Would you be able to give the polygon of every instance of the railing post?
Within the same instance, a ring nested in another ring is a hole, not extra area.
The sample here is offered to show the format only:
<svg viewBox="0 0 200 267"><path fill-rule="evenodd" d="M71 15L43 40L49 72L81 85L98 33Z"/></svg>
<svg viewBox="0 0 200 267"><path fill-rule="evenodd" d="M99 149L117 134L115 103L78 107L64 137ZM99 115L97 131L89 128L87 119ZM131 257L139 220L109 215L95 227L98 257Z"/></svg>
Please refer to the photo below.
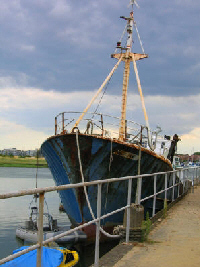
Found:
<svg viewBox="0 0 200 267"><path fill-rule="evenodd" d="M186 174L187 170L184 170L184 176L185 182L187 179L187 178ZM188 183L185 185L188 187L186 187L188 191L189 187L189 184Z"/></svg>
<svg viewBox="0 0 200 267"><path fill-rule="evenodd" d="M142 184L142 176L138 178L137 181L137 185L136 200L136 204L139 205L140 205L141 196Z"/></svg>
<svg viewBox="0 0 200 267"><path fill-rule="evenodd" d="M97 216L98 222L96 224L96 234L95 251L95 260L94 265L95 267L99 267L99 247L100 231L100 224L101 208L101 190L102 184L98 184L97 202Z"/></svg>
<svg viewBox="0 0 200 267"><path fill-rule="evenodd" d="M198 180L197 171L197 167L195 167L195 174L196 178L195 179L198 185Z"/></svg>
<svg viewBox="0 0 200 267"><path fill-rule="evenodd" d="M57 135L57 117L55 117L55 135Z"/></svg>
<svg viewBox="0 0 200 267"><path fill-rule="evenodd" d="M152 214L154 218L155 214L156 202L156 183L157 177L158 176L154 175L154 193L153 206L153 214Z"/></svg>
<svg viewBox="0 0 200 267"><path fill-rule="evenodd" d="M178 182L178 196L177 197L181 196L180 195L180 179ZM176 173L176 174L178 177L178 173L180 178L180 172L179 169Z"/></svg>
<svg viewBox="0 0 200 267"><path fill-rule="evenodd" d="M167 200L167 173L165 173L165 200Z"/></svg>
<svg viewBox="0 0 200 267"><path fill-rule="evenodd" d="M43 245L42 247L43 237L43 217L44 201L44 192L43 192L39 194L39 213L38 230L38 242L40 246L37 250L37 267L41 267L42 257Z"/></svg>
<svg viewBox="0 0 200 267"><path fill-rule="evenodd" d="M199 173L200 167L198 167L197 170L197 175L199 181L200 179L200 171Z"/></svg>
<svg viewBox="0 0 200 267"><path fill-rule="evenodd" d="M192 191L194 194L194 167L193 169L192 182L193 188L192 186Z"/></svg>
<svg viewBox="0 0 200 267"><path fill-rule="evenodd" d="M173 174L173 185L172 198L172 203L174 201L175 189L174 184L175 186L175 172L173 172L172 176Z"/></svg>
<svg viewBox="0 0 200 267"><path fill-rule="evenodd" d="M64 111L62 114L62 132L63 134L65 129L64 128Z"/></svg>
<svg viewBox="0 0 200 267"><path fill-rule="evenodd" d="M126 233L126 243L129 243L130 226L130 208L131 200L132 184L132 179L129 179L128 184L128 191L127 204L128 208L127 206L127 218Z"/></svg>
<svg viewBox="0 0 200 267"><path fill-rule="evenodd" d="M101 134L103 138L104 133L104 129L103 120L103 115L101 113L101 119L100 123L101 121L101 126L102 134Z"/></svg>
<svg viewBox="0 0 200 267"><path fill-rule="evenodd" d="M198 185L197 172L197 167L195 167L195 177L196 175L195 179L197 182Z"/></svg>
<svg viewBox="0 0 200 267"><path fill-rule="evenodd" d="M185 187L186 187L185 183L184 174L184 170L180 170L181 175L183 184L183 195L185 192Z"/></svg>

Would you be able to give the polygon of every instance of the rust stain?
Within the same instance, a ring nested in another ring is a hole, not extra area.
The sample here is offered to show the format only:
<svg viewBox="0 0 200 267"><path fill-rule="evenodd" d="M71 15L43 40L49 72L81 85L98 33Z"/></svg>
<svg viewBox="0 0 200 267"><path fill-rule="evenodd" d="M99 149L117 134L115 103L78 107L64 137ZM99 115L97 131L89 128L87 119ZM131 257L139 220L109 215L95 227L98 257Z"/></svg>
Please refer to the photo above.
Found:
<svg viewBox="0 0 200 267"><path fill-rule="evenodd" d="M97 139L101 139L106 140L120 144L125 145L125 146L137 149L138 151L140 150L140 146L135 144L131 144L114 138L113 139L105 137L94 135L88 135L86 136L91 136ZM153 151L143 147L141 147L141 151L142 151L159 159L166 163L173 169L171 162L163 156L157 154ZM76 135L73 133L67 133L67 135ZM52 136L47 139L48 140L55 137L56 136ZM79 133L79 135L85 136L85 134L83 134ZM58 134L60 135L55 135L57 136L61 136L64 134Z"/></svg>

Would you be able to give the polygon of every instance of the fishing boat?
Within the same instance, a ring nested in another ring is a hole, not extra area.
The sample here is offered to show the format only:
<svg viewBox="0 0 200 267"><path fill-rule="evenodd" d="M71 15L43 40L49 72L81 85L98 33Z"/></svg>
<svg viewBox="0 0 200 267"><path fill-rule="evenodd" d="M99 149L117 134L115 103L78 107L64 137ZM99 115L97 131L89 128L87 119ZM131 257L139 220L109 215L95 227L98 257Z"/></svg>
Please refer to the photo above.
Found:
<svg viewBox="0 0 200 267"><path fill-rule="evenodd" d="M120 17L126 23L123 37L118 41L114 53L110 56L117 62L83 112L63 112L55 117L55 134L47 139L41 146L42 152L46 160L54 178L56 185L71 184L101 180L114 177L114 178L169 171L173 170L170 158L173 158L174 145L178 143L178 137L172 140L169 136L161 136L159 127L156 131L151 131L149 126L147 114L136 62L149 56L143 52L143 48L134 17L134 12L135 0L130 0L131 11L128 17ZM73 228L96 217L97 203L97 186L90 186L86 189L82 188L71 189L59 191L60 197ZM124 67L122 93L121 117L115 117L108 114L104 114L96 112L90 113L88 110L94 102L100 95L104 95L103 91L121 62L124 63ZM106 184L102 184L102 201L101 206L103 215L126 205L127 199L127 182L123 181ZM131 120L127 120L127 94L129 85L130 67L132 63L136 78L139 92L141 99L146 125L139 124ZM106 231L111 232L114 226L122 224L123 220L123 211L101 220L101 225ZM148 196L153 194L153 177L142 180L142 197ZM132 53L133 35L132 35L134 28L138 34L139 40L142 47L142 53ZM95 238L95 225L91 225L83 229L86 233L89 241ZM131 202L136 203L137 186L137 182L135 179L132 184L132 195ZM157 183L157 190L164 188L164 179L158 176ZM145 211L152 209L152 201L147 201L143 203ZM168 184L172 184L172 177L168 177ZM172 197L168 191L168 202ZM157 197L162 199L162 194ZM125 36L125 44L122 43Z"/></svg>
<svg viewBox="0 0 200 267"><path fill-rule="evenodd" d="M68 250L68 249L59 248L55 248L43 247L42 252L42 259L41 266L50 267L70 267L75 266L79 259L79 257L77 251ZM35 267L37 262L37 251L36 249L32 251L31 251L12 260L1 265L1 266L8 267L14 267L12 266L19 267L27 267L27 266L31 267ZM20 252L28 248L27 246L23 246L13 251L13 254Z"/></svg>

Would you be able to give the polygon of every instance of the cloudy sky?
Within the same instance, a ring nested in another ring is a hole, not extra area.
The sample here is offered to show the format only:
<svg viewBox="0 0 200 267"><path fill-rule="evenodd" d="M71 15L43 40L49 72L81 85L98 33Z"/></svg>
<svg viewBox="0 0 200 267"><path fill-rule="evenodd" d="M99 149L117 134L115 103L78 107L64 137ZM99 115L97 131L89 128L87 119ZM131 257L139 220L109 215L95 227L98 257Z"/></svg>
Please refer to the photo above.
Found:
<svg viewBox="0 0 200 267"><path fill-rule="evenodd" d="M63 111L82 111L88 103L116 62L110 55L115 51L116 42L120 39L126 22L118 17L129 15L128 0L4 0L0 0L0 128L0 149L15 147L19 149L32 149L39 148L42 142L49 136L54 134L54 116ZM157 125L161 127L164 134L172 135L176 133L181 136L182 141L179 145L178 152L190 154L194 151L200 151L200 36L200 0L138 0L139 8L135 9L135 18L145 51L150 57L137 63L151 128L155 129ZM106 91L105 99L102 103L102 111L108 114L120 115L120 98L122 83L121 66L111 80ZM130 95L128 103L128 118L143 124L144 120L141 110L141 106L134 78L134 73L132 73L129 90ZM134 52L142 52L134 33Z"/></svg>

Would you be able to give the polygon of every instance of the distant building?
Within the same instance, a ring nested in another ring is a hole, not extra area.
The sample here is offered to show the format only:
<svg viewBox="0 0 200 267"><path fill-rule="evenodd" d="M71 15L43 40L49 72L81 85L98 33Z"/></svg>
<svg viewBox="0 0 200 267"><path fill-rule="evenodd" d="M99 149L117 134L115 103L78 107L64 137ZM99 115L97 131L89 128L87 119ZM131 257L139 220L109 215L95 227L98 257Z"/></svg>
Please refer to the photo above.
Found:
<svg viewBox="0 0 200 267"><path fill-rule="evenodd" d="M180 158L180 162L189 162L190 157L189 154L178 154L176 155Z"/></svg>
<svg viewBox="0 0 200 267"><path fill-rule="evenodd" d="M177 154L177 155L180 159L181 162L190 162L188 161L195 162L200 162L200 155L192 154L194 155L184 154Z"/></svg>
<svg viewBox="0 0 200 267"><path fill-rule="evenodd" d="M190 161L195 162L200 162L200 155L197 155L195 154L190 156Z"/></svg>
<svg viewBox="0 0 200 267"><path fill-rule="evenodd" d="M8 148L10 149L6 149L0 150L0 154L2 155L15 156L24 156L22 157L26 156L35 157L37 154L38 149L37 151L37 149L33 150L19 150L15 148ZM41 156L41 152L40 155L38 156Z"/></svg>

